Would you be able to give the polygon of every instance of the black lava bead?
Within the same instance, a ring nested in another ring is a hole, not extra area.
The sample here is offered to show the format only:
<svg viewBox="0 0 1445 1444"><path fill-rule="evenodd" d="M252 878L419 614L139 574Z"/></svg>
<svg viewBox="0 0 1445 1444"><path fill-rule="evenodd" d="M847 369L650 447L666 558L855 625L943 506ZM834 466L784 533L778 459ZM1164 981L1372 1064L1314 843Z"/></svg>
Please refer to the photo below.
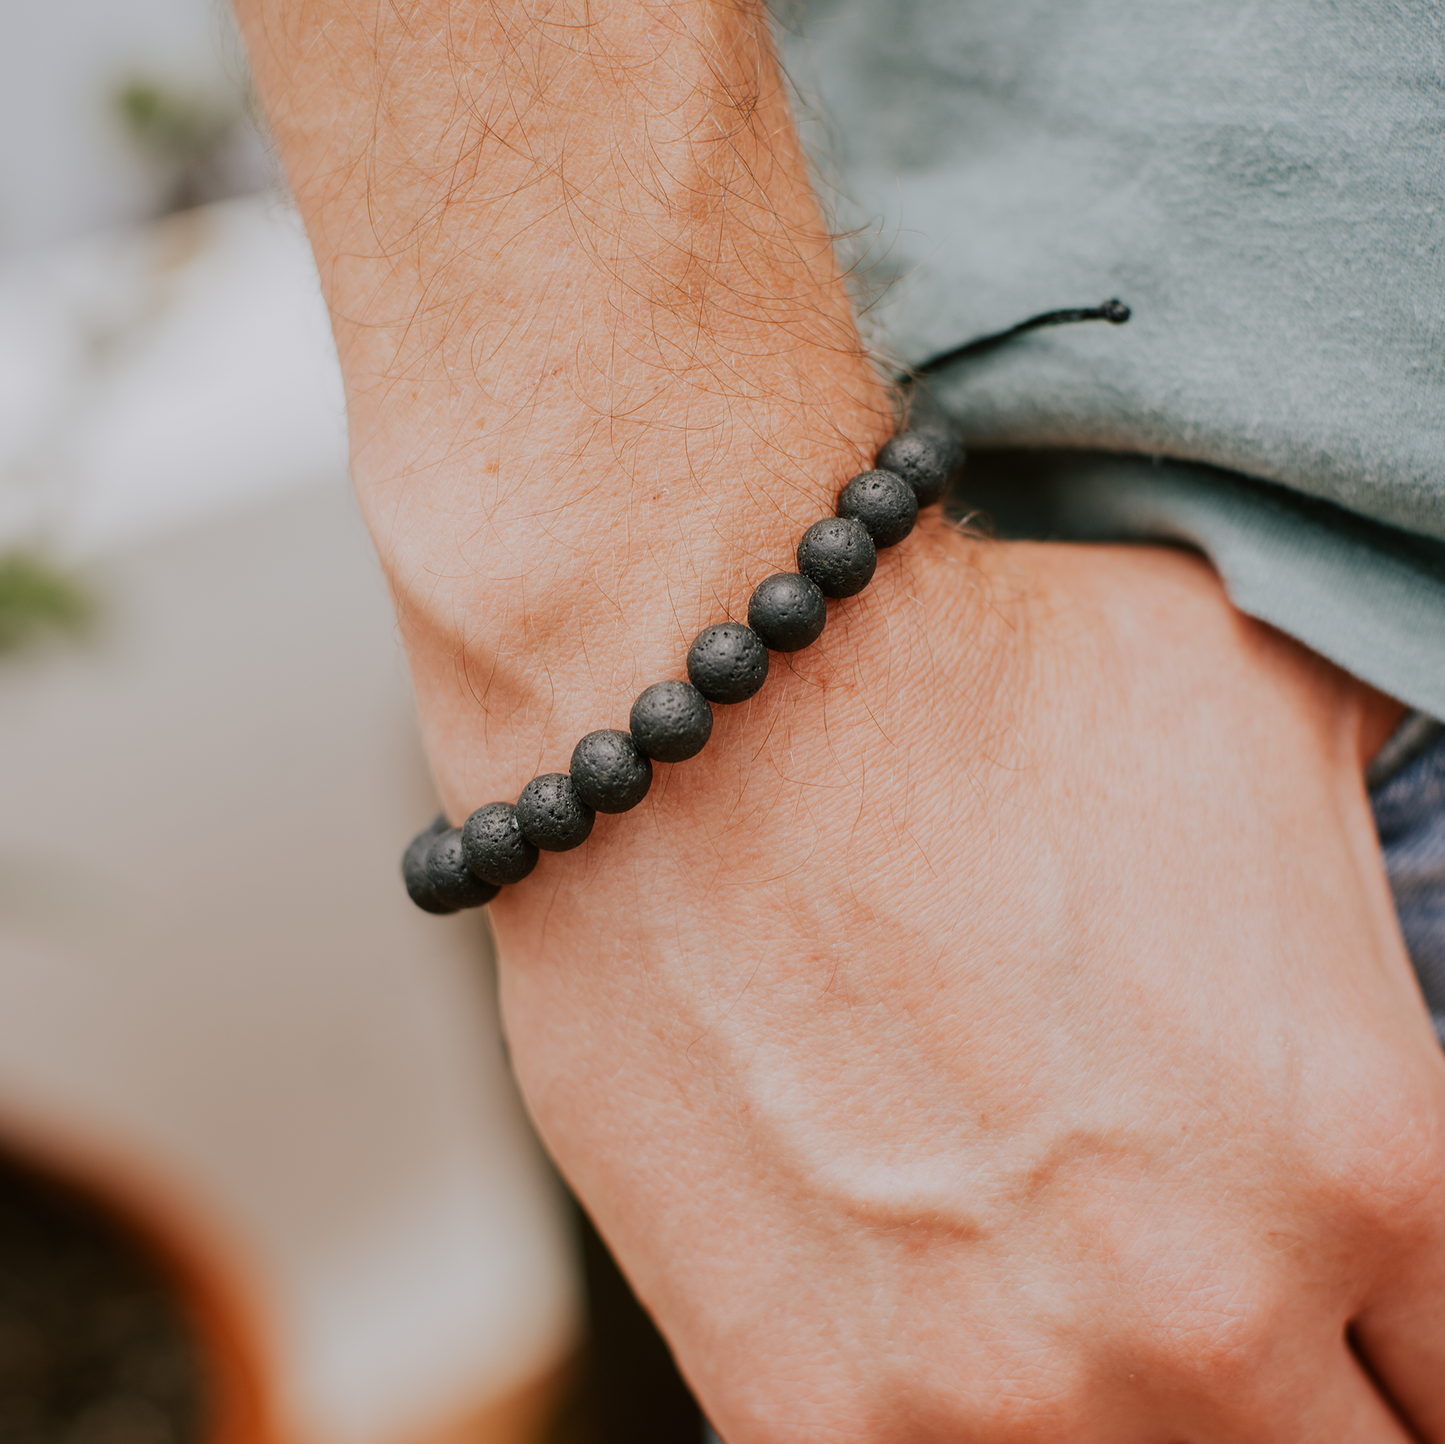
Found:
<svg viewBox="0 0 1445 1444"><path fill-rule="evenodd" d="M402 863L403 878L409 896L415 905L430 913L441 914L453 912L456 908L446 905L434 896L426 866L428 853L432 843L439 834L447 830L448 824L444 815L439 815L431 824L414 838L405 851Z"/></svg>
<svg viewBox="0 0 1445 1444"><path fill-rule="evenodd" d="M848 597L860 592L872 578L876 569L876 549L866 526L857 519L838 517L817 522L804 533L797 550L798 570L812 580L826 596L834 598Z"/></svg>
<svg viewBox="0 0 1445 1444"><path fill-rule="evenodd" d="M536 776L523 788L516 805L516 817L523 836L536 847L553 852L563 852L581 845L591 833L595 819L595 811L582 800L568 775L559 773Z"/></svg>
<svg viewBox="0 0 1445 1444"><path fill-rule="evenodd" d="M642 754L656 760L671 763L687 760L702 750L711 735L714 715L708 702L698 689L686 682L672 680L656 683L644 690L635 701L629 719L632 736Z"/></svg>
<svg viewBox="0 0 1445 1444"><path fill-rule="evenodd" d="M532 871L538 860L538 849L523 836L517 821L515 806L504 802L494 802L477 809L467 820L462 830L462 842L467 864L474 873L488 883L503 885L519 882Z"/></svg>
<svg viewBox="0 0 1445 1444"><path fill-rule="evenodd" d="M628 732L608 729L595 731L584 736L576 745L570 763L570 777L578 795L586 805L600 812L612 814L625 812L639 804L646 796L652 781L652 764Z"/></svg>
<svg viewBox="0 0 1445 1444"><path fill-rule="evenodd" d="M899 434L886 443L879 452L876 461L878 468L898 473L914 489L920 509L938 501L964 468L965 454L962 442L943 427L920 427Z"/></svg>
<svg viewBox="0 0 1445 1444"><path fill-rule="evenodd" d="M482 906L491 901L499 893L499 888L480 879L468 867L463 849L461 828L452 828L438 834L433 840L427 853L426 870L433 898L451 911Z"/></svg>
<svg viewBox="0 0 1445 1444"><path fill-rule="evenodd" d="M842 488L837 507L837 515L859 521L867 528L876 548L885 548L896 544L908 536L917 521L919 502L911 486L897 472L874 470L854 477Z"/></svg>
<svg viewBox="0 0 1445 1444"><path fill-rule="evenodd" d="M694 640L687 655L687 670L692 683L709 701L724 704L738 703L752 697L766 681L769 665L767 649L757 635L749 628L739 623L729 622L705 628Z"/></svg>
<svg viewBox="0 0 1445 1444"><path fill-rule="evenodd" d="M796 573L778 573L767 578L756 587L749 602L748 625L771 651L792 652L810 646L821 634L827 622L826 602L823 594L814 582Z"/></svg>

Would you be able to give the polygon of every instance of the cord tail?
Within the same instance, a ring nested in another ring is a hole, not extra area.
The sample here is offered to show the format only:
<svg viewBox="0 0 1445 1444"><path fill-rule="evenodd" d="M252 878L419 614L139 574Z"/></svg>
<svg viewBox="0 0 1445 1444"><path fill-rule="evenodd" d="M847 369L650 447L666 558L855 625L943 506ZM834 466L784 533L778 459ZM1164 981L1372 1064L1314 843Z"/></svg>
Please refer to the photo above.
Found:
<svg viewBox="0 0 1445 1444"><path fill-rule="evenodd" d="M1106 321L1113 325L1122 325L1130 319L1132 309L1120 299L1114 298L1093 307L1064 309L1041 313L1002 331L980 337L931 358L899 375L897 379L900 385L907 385L923 377L933 374L958 361L984 353L1032 330L1058 325L1100 320Z"/></svg>

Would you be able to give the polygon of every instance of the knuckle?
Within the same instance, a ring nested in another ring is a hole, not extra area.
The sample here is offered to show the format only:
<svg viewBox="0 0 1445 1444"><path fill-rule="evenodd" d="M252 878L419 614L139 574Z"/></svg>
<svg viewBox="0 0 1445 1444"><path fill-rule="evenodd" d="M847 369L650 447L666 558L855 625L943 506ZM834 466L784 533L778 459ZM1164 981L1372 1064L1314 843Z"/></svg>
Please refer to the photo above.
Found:
<svg viewBox="0 0 1445 1444"><path fill-rule="evenodd" d="M1042 1367L1008 1369L987 1383L986 1390L975 1402L976 1425L987 1431L986 1437L1017 1444L1028 1441L1058 1438L1060 1429L1079 1417L1080 1410L1087 1405L1090 1391L1081 1374L1061 1361Z"/></svg>
<svg viewBox="0 0 1445 1444"><path fill-rule="evenodd" d="M1191 1269L1160 1267L1155 1276L1162 1284L1152 1292L1139 1318L1139 1331L1132 1340L1138 1359L1150 1373L1207 1396L1228 1397L1245 1394L1259 1376L1268 1355L1281 1336L1289 1288L1264 1257L1249 1257L1245 1247L1237 1258L1226 1262L1216 1253L1196 1259Z"/></svg>
<svg viewBox="0 0 1445 1444"><path fill-rule="evenodd" d="M1438 1237L1445 1228L1445 1128L1437 1111L1402 1100L1378 1101L1350 1130L1345 1142L1340 1206L1348 1232L1418 1239L1423 1235Z"/></svg>
<svg viewBox="0 0 1445 1444"><path fill-rule="evenodd" d="M965 1371L968 1382L966 1406L958 1414L973 1430L966 1436L999 1444L1036 1444L1068 1437L1097 1404L1102 1358L1097 1347L1083 1338L1086 1331L1080 1319L1055 1317L1045 1323L1037 1317L1028 1324L1019 1321L977 1352Z"/></svg>
<svg viewBox="0 0 1445 1444"><path fill-rule="evenodd" d="M1192 1379L1209 1395L1220 1397L1236 1396L1258 1375L1263 1359L1277 1334L1271 1319L1272 1310L1258 1306L1234 1311L1227 1308L1196 1317L1187 1326L1174 1328L1163 1342L1164 1363L1172 1374Z"/></svg>

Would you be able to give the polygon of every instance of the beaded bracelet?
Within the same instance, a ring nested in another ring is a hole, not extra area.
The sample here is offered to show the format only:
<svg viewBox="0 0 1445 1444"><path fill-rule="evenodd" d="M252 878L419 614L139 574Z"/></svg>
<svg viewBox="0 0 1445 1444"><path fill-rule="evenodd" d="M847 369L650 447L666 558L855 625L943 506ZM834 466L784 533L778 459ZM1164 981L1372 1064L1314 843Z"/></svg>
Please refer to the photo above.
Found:
<svg viewBox="0 0 1445 1444"><path fill-rule="evenodd" d="M713 722L711 705L743 702L761 689L769 670L768 651L800 651L820 637L827 620L825 598L848 598L864 589L874 574L877 550L900 543L912 530L920 509L936 504L963 469L965 447L951 431L939 424L896 434L877 454L874 470L855 476L842 488L834 517L815 523L804 533L797 550L798 572L773 574L753 589L746 625L730 621L705 628L695 639L685 659L689 681L662 681L647 688L634 702L627 730L589 732L575 747L568 772L537 776L524 787L515 804L495 802L475 810L461 828L451 828L443 815L414 839L403 857L403 875L411 900L428 912L443 914L487 904L504 885L520 881L535 868L540 850L567 851L588 838L598 812L625 812L642 801L651 786L653 761L676 763L695 756L709 740ZM1048 311L935 356L896 378L902 387L1043 328L1099 320L1119 327L1131 318L1131 308L1116 297L1097 306Z"/></svg>
<svg viewBox="0 0 1445 1444"><path fill-rule="evenodd" d="M523 880L536 866L540 851L566 851L581 845L591 833L597 812L622 813L638 805L650 791L654 762L677 763L697 755L707 743L713 727L712 705L744 702L761 689L769 672L769 652L797 652L819 639L827 620L826 601L859 594L874 576L878 550L901 542L913 529L920 509L937 503L964 467L963 444L944 428L919 428L896 435L879 450L874 469L853 477L840 491L835 516L810 525L797 545L797 573L777 573L760 582L749 599L746 625L730 621L708 626L694 640L685 658L688 681L665 680L647 687L632 705L628 731L611 729L589 732L575 746L567 773L542 774L526 784L515 803L493 802L476 809L459 829L440 816L411 842L403 858L403 877L412 902L429 913L444 914L488 904L504 886Z"/></svg>

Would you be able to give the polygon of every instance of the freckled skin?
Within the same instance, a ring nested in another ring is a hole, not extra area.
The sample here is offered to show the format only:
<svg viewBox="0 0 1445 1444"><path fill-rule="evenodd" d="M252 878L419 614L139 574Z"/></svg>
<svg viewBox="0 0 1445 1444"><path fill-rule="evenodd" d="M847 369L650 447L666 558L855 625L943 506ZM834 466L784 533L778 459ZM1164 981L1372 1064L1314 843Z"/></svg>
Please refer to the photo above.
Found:
<svg viewBox="0 0 1445 1444"><path fill-rule="evenodd" d="M537 1126L618 1255L728 1444L1315 1444L1445 1442L1445 1072L1394 925L1361 773L1400 710L1233 610L1201 561L1166 550L996 545L951 529L932 511L746 705L718 706L706 748L661 775L638 808L491 904L511 1054ZM863 351L793 130L760 5L630 0L358 8L335 0L243 0L253 65L321 266L346 379L355 482L396 599L433 767L453 821L567 762L578 737L621 724L648 684L676 677L696 635L743 608L896 430L895 402Z"/></svg>

